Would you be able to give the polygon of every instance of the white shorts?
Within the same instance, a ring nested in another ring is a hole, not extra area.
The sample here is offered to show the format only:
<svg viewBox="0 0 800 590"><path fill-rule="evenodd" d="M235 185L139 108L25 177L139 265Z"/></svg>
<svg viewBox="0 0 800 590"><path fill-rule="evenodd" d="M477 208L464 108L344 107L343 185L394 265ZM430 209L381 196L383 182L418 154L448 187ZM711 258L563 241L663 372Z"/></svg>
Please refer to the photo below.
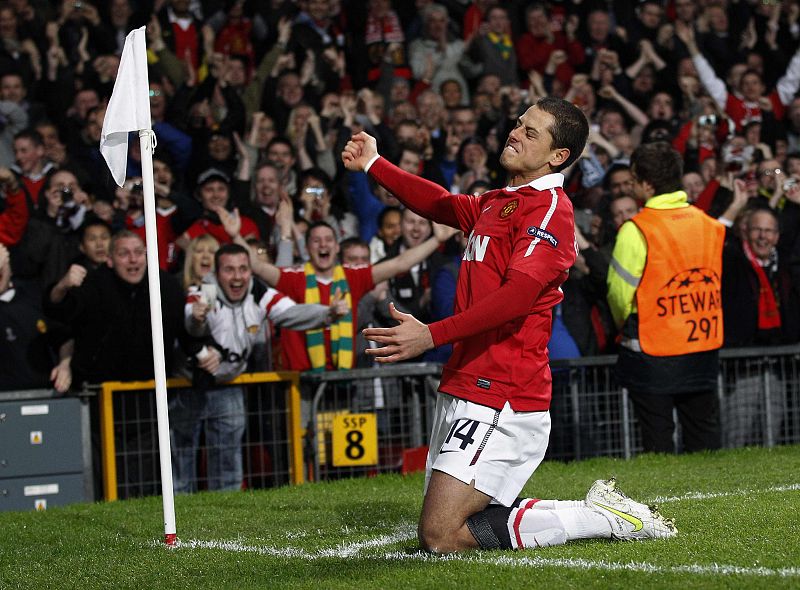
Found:
<svg viewBox="0 0 800 590"><path fill-rule="evenodd" d="M501 411L444 394L438 393L426 470L426 490L433 470L442 471L467 484L474 481L475 489L492 497L495 503L510 507L543 459L548 445L551 421L549 412L514 412L507 402Z"/></svg>

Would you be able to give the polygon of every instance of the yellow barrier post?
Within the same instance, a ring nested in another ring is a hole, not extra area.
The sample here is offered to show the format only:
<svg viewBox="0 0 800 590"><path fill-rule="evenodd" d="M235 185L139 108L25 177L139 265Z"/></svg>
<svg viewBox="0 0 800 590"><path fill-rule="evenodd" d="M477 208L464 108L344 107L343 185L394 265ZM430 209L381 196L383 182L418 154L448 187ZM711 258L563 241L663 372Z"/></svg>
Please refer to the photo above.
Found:
<svg viewBox="0 0 800 590"><path fill-rule="evenodd" d="M274 372L245 373L230 381L230 385L242 385L285 382L288 386L286 394L287 414L287 427L289 448L290 478L292 484L299 484L305 481L303 467L300 390L298 372L282 371ZM114 501L118 499L118 486L114 421L113 396L114 392L153 390L156 382L151 380L135 382L104 382L101 386L100 415L101 445L104 496L106 501ZM172 378L167 380L167 388L190 387L192 383L182 378Z"/></svg>

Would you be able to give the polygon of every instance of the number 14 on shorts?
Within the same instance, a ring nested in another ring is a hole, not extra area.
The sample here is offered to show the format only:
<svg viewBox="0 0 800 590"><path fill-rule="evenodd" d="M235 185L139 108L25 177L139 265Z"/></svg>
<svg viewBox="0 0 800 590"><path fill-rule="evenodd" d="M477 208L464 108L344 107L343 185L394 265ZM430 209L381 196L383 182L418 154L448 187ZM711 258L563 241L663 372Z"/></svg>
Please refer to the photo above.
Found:
<svg viewBox="0 0 800 590"><path fill-rule="evenodd" d="M474 443L483 441L490 425L473 419L457 419L452 425L444 442L439 453L446 453L470 450L473 452L479 447Z"/></svg>

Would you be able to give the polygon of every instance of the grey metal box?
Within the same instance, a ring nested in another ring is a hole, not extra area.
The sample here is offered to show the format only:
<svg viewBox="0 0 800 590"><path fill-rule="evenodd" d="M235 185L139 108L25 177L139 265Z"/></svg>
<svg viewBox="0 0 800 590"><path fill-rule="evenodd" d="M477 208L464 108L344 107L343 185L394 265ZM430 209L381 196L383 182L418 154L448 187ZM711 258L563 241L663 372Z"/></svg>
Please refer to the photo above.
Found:
<svg viewBox="0 0 800 590"><path fill-rule="evenodd" d="M83 447L81 413L81 402L75 398L41 399L0 402L0 479L34 475L83 472Z"/></svg>
<svg viewBox="0 0 800 590"><path fill-rule="evenodd" d="M86 501L83 473L63 474L51 476L24 477L18 478L0 479L0 511L14 511L43 510L56 506L61 506L73 503Z"/></svg>

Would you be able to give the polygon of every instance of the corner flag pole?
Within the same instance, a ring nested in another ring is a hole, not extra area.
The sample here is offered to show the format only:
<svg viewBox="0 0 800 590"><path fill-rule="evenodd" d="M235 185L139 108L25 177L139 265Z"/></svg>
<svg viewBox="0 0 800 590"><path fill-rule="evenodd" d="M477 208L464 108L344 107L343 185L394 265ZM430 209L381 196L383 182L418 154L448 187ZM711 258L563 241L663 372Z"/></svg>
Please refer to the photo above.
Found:
<svg viewBox="0 0 800 590"><path fill-rule="evenodd" d="M155 135L151 128L145 30L144 26L130 32L126 38L112 95L107 108L102 130L100 150L107 163L116 183L122 187L126 175L129 132L138 131L140 141L145 221L147 262L151 317L160 465L161 471L165 545L174 546L177 540L175 518L167 401L166 376L157 241L155 200L152 156L156 143Z"/></svg>
<svg viewBox="0 0 800 590"><path fill-rule="evenodd" d="M164 542L171 547L177 540L174 507L173 488L167 395L165 359L160 288L159 266L157 244L156 217L152 155L155 145L155 136L151 129L139 130L143 186L148 276L150 300L155 383L160 465L162 486L162 498L165 532Z"/></svg>

